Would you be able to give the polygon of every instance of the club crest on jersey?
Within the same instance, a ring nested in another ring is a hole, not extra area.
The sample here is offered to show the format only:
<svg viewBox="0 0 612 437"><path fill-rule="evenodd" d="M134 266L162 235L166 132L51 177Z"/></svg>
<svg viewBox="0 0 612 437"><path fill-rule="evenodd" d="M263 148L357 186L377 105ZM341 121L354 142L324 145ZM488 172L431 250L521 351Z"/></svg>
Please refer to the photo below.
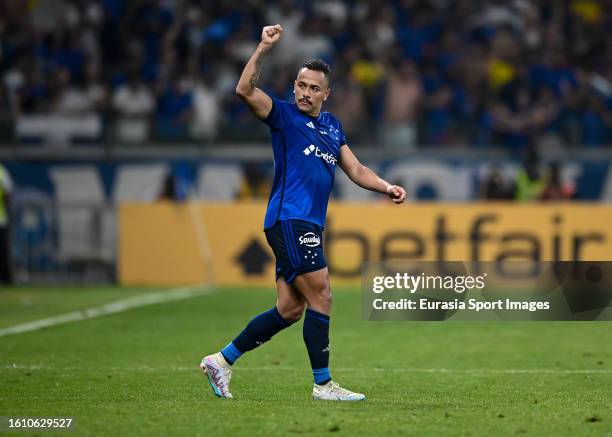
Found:
<svg viewBox="0 0 612 437"><path fill-rule="evenodd" d="M308 232L298 238L300 245L304 245L310 247L315 247L320 245L320 237L314 233L312 232Z"/></svg>
<svg viewBox="0 0 612 437"><path fill-rule="evenodd" d="M336 166L337 158L333 154L321 151L317 146L311 144L303 150L303 154L307 156L314 152L314 155L319 158L332 165Z"/></svg>

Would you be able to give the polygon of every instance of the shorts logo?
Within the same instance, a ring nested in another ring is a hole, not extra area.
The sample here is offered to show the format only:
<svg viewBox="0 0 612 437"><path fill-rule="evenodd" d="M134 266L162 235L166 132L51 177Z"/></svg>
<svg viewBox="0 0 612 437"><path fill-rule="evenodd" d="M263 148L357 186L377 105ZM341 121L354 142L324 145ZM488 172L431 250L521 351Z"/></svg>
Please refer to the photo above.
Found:
<svg viewBox="0 0 612 437"><path fill-rule="evenodd" d="M298 239L301 245L305 245L309 247L315 247L320 245L320 237L314 233L313 232L309 232L299 237Z"/></svg>

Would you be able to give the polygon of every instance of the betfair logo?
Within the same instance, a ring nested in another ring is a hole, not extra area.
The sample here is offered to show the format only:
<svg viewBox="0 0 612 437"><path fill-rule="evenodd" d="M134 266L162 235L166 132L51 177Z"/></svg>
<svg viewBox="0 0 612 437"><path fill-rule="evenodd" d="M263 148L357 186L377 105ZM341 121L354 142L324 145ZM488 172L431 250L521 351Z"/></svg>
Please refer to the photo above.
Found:
<svg viewBox="0 0 612 437"><path fill-rule="evenodd" d="M303 152L305 155L309 155L311 152L315 150L315 146L311 144L310 146L306 147L303 151Z"/></svg>
<svg viewBox="0 0 612 437"><path fill-rule="evenodd" d="M332 154L327 152L323 152L316 146L311 144L302 151L307 156L314 152L315 156L322 159L326 162L332 165L336 166L337 158Z"/></svg>

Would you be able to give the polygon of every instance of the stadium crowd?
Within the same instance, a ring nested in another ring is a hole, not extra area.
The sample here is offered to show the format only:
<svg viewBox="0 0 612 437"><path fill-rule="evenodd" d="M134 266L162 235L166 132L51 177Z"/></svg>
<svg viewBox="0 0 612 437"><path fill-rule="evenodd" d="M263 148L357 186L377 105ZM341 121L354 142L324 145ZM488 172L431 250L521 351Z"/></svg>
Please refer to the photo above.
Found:
<svg viewBox="0 0 612 437"><path fill-rule="evenodd" d="M562 146L599 147L612 144L612 10L596 0L518 0L496 1L472 0L274 0L31 0L22 2L2 0L0 4L0 56L2 76L1 135L6 143L12 130L27 139L29 130L51 119L54 125L77 128L77 135L128 143L148 141L265 141L266 129L251 116L235 96L234 89L241 70L259 40L262 25L280 23L284 28L283 38L266 61L260 85L277 97L291 99L292 83L299 65L305 58L321 57L333 66L332 97L326 107L340 118L351 144L375 144L405 149L441 145L501 146L520 151L532 142L547 142ZM78 122L88 116L99 122L90 124Z"/></svg>

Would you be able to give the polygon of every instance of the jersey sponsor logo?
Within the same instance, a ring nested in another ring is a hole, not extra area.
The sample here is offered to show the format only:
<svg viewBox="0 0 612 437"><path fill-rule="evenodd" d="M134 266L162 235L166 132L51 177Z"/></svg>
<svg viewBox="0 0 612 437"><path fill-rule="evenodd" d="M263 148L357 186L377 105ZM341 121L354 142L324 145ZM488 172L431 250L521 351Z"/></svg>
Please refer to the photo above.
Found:
<svg viewBox="0 0 612 437"><path fill-rule="evenodd" d="M332 154L327 152L323 152L315 145L311 144L303 150L303 154L307 156L314 152L314 155L319 158L330 164L335 166L337 162L337 157Z"/></svg>
<svg viewBox="0 0 612 437"><path fill-rule="evenodd" d="M311 152L315 150L315 146L311 144L310 146L306 147L303 151L303 152L305 155L309 155Z"/></svg>
<svg viewBox="0 0 612 437"><path fill-rule="evenodd" d="M300 245L305 245L309 247L315 247L320 245L320 237L314 233L312 232L308 232L298 238Z"/></svg>
<svg viewBox="0 0 612 437"><path fill-rule="evenodd" d="M330 164L335 166L337 161L337 159L333 154L325 152L321 152L319 148L317 147L316 146L315 152L315 156L316 156L322 159L326 162Z"/></svg>

